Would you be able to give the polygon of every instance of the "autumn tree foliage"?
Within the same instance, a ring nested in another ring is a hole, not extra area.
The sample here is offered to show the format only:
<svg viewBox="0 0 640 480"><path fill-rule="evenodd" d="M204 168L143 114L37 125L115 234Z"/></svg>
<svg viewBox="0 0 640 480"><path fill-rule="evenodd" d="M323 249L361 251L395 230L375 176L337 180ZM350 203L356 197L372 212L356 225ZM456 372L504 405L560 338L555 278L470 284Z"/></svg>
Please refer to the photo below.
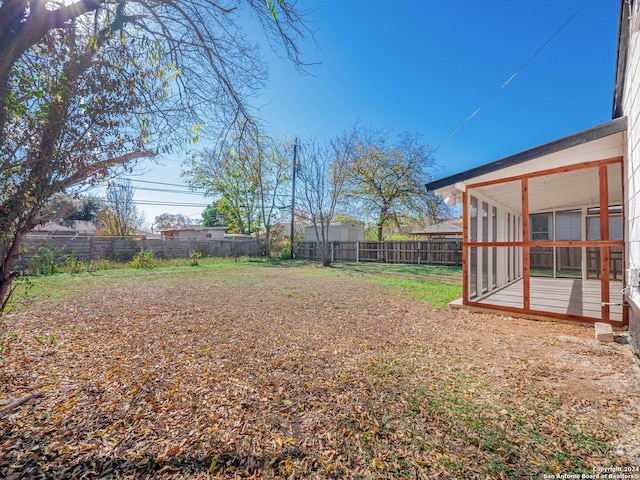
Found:
<svg viewBox="0 0 640 480"><path fill-rule="evenodd" d="M221 127L248 116L246 97L265 82L266 76L256 48L241 28L249 14L262 26L267 38L274 44L279 43L293 61L299 63L296 41L306 33L297 8L283 0L177 0L162 2L88 0L41 2L25 0L0 0L0 307L9 296L11 280L18 274L10 268L19 251L22 236L37 224L40 212L51 195L108 175L118 168L129 168L132 162L166 153L184 144L185 140L214 134Z"/></svg>
<svg viewBox="0 0 640 480"><path fill-rule="evenodd" d="M400 226L409 219L422 217L426 211L432 211L438 199L432 195L428 197L424 184L433 174L434 160L429 148L416 134L406 133L394 138L387 131L357 128L356 144L352 151L351 159L346 168L345 196L352 211L356 217L371 217L375 221L378 242L383 240L383 229L390 224Z"/></svg>
<svg viewBox="0 0 640 480"><path fill-rule="evenodd" d="M136 230L142 229L145 219L143 214L138 210L134 200L134 196L135 190L129 180L122 180L117 182L113 182L108 185L104 205L98 214L97 221L102 225L99 234L106 236L130 237L136 234Z"/></svg>
<svg viewBox="0 0 640 480"><path fill-rule="evenodd" d="M176 214L164 213L155 217L154 223L157 229L157 230L161 230L178 229L187 226L189 223L189 219L185 215L181 214Z"/></svg>

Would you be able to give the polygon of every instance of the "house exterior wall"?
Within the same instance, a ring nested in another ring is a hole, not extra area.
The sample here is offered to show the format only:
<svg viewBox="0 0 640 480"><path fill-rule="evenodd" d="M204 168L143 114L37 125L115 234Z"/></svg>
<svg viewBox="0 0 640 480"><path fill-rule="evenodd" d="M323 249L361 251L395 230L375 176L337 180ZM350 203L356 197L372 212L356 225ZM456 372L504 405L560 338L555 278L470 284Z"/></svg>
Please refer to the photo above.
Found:
<svg viewBox="0 0 640 480"><path fill-rule="evenodd" d="M637 27L632 24L630 30L628 42L628 51L623 102L623 110L627 120L626 156L624 177L626 228L625 235L626 257L626 268L640 268L640 33ZM628 300L631 305L629 311L630 331L632 335L632 341L636 347L640 349L640 290L636 288L628 288Z"/></svg>
<svg viewBox="0 0 640 480"><path fill-rule="evenodd" d="M328 233L328 241L331 242L348 241L348 230L346 227L338 226L330 226ZM313 226L305 227L305 232L304 241L317 242L316 235L315 230ZM322 236L320 227L318 227L318 233Z"/></svg>
<svg viewBox="0 0 640 480"><path fill-rule="evenodd" d="M358 225L353 225L355 226L350 227L348 231L348 236L347 241L364 241L364 229L362 226Z"/></svg>
<svg viewBox="0 0 640 480"><path fill-rule="evenodd" d="M343 224L341 225L330 225L328 233L328 242L364 241L364 229L362 225L356 224ZM317 242L314 226L309 226L305 228L304 242ZM318 229L318 233L320 233L320 226Z"/></svg>
<svg viewBox="0 0 640 480"><path fill-rule="evenodd" d="M204 236L199 233L201 232L191 231L193 230L189 231L179 231L178 234L178 240L185 241L191 240L200 239Z"/></svg>
<svg viewBox="0 0 640 480"><path fill-rule="evenodd" d="M206 227L199 229L186 229L168 230L161 233L164 240L178 240L182 241L199 240L222 240L225 236L225 227Z"/></svg>

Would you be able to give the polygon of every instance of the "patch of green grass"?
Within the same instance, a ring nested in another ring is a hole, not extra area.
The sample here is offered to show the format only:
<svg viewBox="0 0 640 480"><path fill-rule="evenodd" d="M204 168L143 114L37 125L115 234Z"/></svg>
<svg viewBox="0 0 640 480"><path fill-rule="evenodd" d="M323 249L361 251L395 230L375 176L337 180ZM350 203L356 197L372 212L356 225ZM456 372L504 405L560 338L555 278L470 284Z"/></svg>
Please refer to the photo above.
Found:
<svg viewBox="0 0 640 480"><path fill-rule="evenodd" d="M599 423L579 424L573 416L555 409L558 400L552 392L534 392L528 390L524 379L516 382L510 387L498 386L463 369L438 362L415 350L401 355L374 354L364 366L370 377L372 389L367 395L366 409L343 419L343 427L351 432L347 438L354 439L359 452L376 452L387 461L380 468L388 471L404 466L392 457L392 452L404 452L404 456L422 459L420 463L431 473L438 471L447 478L536 478L544 473L592 473L594 466L614 466L616 461L611 444L614 435ZM375 426L375 435L368 434L363 423ZM345 444L344 449L354 448Z"/></svg>
<svg viewBox="0 0 640 480"><path fill-rule="evenodd" d="M198 268L193 267L189 259L154 259L155 269L131 268L129 264L103 260L98 260L87 265L86 271L78 272L77 268L71 273L58 273L50 276L24 277L17 286L9 307L15 309L35 299L64 300L91 289L123 286L131 283L171 285L183 282L186 274L191 282L210 282L212 274L242 272L254 268L297 268L308 277L352 277L389 287L411 298L419 300L437 308L445 308L449 302L461 296L461 269L456 267L417 265L346 263L334 264L333 268L323 268L317 262L269 260L245 257L237 258L215 258L206 257L198 259ZM222 281L228 283L254 281L255 275L227 275Z"/></svg>
<svg viewBox="0 0 640 480"><path fill-rule="evenodd" d="M359 275L365 279L397 290L409 297L419 300L437 308L446 308L449 303L462 295L461 275L462 270L458 267L419 265L345 263L336 264L336 268L350 275Z"/></svg>
<svg viewBox="0 0 640 480"><path fill-rule="evenodd" d="M230 258L205 258L200 260L198 268L189 267L189 259L163 260L158 258L155 269L145 269L131 268L126 264L108 261L99 261L104 268L77 273L59 273L48 276L20 277L16 282L16 288L8 304L8 311L17 310L37 299L57 301L68 299L94 289L102 290L134 284L174 285L184 281L185 275L191 283L210 282L213 274L217 277L223 272L227 273L238 272L267 263L262 260L243 258L236 259ZM236 281L235 277L226 277L225 281Z"/></svg>
<svg viewBox="0 0 640 480"><path fill-rule="evenodd" d="M434 279L417 280L409 279L398 279L381 278L374 280L378 283L400 290L406 295L410 297L421 301L438 308L446 308L449 303L462 295L462 289L461 285L444 282Z"/></svg>

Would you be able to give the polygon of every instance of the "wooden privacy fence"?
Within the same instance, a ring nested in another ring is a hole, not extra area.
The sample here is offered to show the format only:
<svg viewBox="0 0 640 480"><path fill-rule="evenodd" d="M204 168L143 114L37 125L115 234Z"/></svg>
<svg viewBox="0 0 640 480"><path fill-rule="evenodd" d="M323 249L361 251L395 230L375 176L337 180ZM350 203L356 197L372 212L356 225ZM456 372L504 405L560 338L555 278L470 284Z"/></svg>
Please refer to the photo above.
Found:
<svg viewBox="0 0 640 480"><path fill-rule="evenodd" d="M462 240L453 239L451 240L404 241L330 242L329 247L329 256L332 262L348 261L353 262L370 262L416 264L443 265L449 265L462 266ZM297 258L307 260L321 260L321 255L317 242L301 242L297 249Z"/></svg>
<svg viewBox="0 0 640 480"><path fill-rule="evenodd" d="M546 276L554 276L554 264L557 273L564 272L573 272L573 276L582 277L583 247L536 247L531 249L530 254L530 269L539 275ZM610 278L613 280L619 280L623 278L624 270L624 260L622 247L610 247L609 252L609 262ZM586 265L588 278L600 278L600 247L587 247L583 250L586 252Z"/></svg>
<svg viewBox="0 0 640 480"><path fill-rule="evenodd" d="M261 255L261 244L257 239L188 240L134 239L119 237L65 236L52 236L28 235L23 239L22 246L25 251L20 257L15 268L25 270L33 257L41 247L49 248L60 257L70 257L83 262L94 260L105 259L120 261L129 261L142 250L148 250L153 251L154 257L167 259L180 258L188 259L191 251L201 252L203 256L222 257L228 257L249 256L256 257Z"/></svg>

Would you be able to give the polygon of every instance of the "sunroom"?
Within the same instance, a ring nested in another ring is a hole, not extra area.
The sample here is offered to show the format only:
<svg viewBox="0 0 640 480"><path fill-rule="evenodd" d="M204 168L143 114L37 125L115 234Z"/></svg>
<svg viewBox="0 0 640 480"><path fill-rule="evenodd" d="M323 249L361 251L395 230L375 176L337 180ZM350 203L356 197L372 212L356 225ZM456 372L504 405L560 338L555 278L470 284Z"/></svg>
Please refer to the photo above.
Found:
<svg viewBox="0 0 640 480"><path fill-rule="evenodd" d="M503 311L525 316L587 322L604 321L617 327L628 323L621 295L624 285L623 157L626 123L623 117L593 128L479 167L427 184L427 189L443 196L448 205L462 204L463 224L463 298L458 303L470 308Z"/></svg>

